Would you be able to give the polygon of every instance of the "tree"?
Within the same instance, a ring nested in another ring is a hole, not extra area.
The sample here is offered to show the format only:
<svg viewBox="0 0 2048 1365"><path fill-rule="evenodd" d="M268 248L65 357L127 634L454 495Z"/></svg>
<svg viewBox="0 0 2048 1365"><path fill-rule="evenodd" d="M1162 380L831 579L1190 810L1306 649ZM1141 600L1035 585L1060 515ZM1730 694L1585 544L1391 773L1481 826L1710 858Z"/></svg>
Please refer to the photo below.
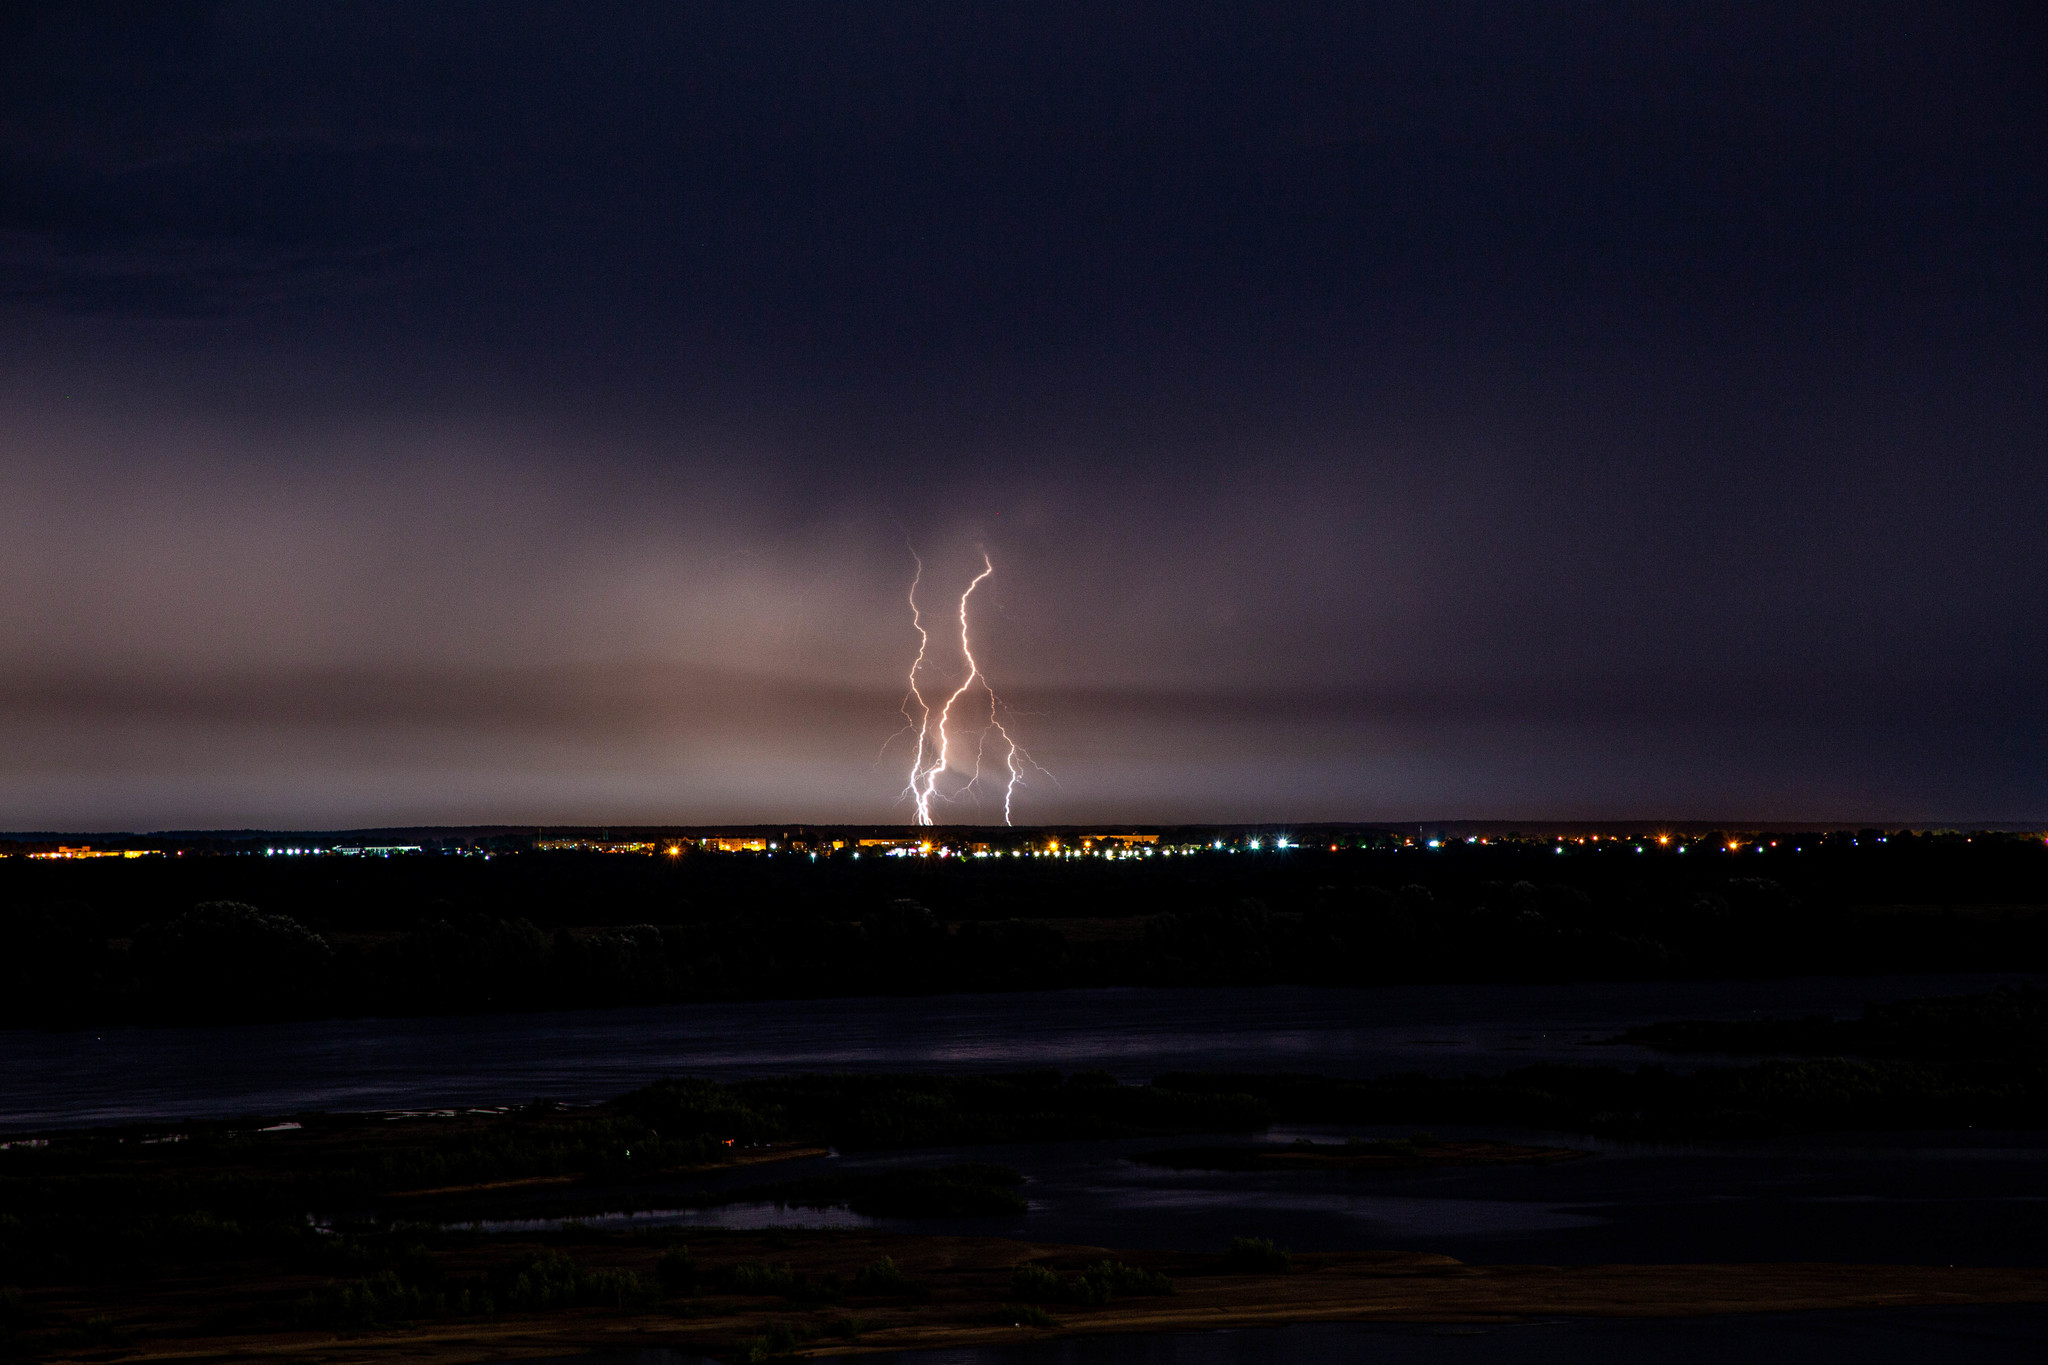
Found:
<svg viewBox="0 0 2048 1365"><path fill-rule="evenodd" d="M292 1016L319 1012L324 1007L333 952L325 940L288 916L268 914L251 905L227 901L205 902L159 926L146 926L135 935L136 964L151 1011L172 1017L201 1020Z"/></svg>

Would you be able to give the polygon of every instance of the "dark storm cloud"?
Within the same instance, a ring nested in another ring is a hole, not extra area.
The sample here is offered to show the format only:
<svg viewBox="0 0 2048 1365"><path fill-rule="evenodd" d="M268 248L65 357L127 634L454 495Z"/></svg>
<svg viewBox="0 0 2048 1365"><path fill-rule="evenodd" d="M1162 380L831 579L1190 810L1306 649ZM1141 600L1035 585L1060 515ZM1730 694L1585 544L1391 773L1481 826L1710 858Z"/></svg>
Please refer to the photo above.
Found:
<svg viewBox="0 0 2048 1365"><path fill-rule="evenodd" d="M824 351L881 346L892 362L968 333L1025 353L1088 326L1129 341L1228 323L1355 340L1383 330L1491 331L1565 304L1571 331L1690 308L1741 328L1858 303L1866 326L1885 303L1991 302L2015 270L2040 287L2028 224L2040 190L2013 162L2036 145L2024 117L2038 100L2016 25L1994 10L1794 6L1677 14L1655 5L1590 17L1489 6L1248 11L1084 7L556 7L346 6L56 10L15 46L6 224L25 237L77 247L160 253L170 282L181 250L237 244L260 279L301 255L312 272L347 254L393 250L411 234L444 233L433 297L483 308L514 271L553 263L510 307L548 310L595 291L608 319L714 321L758 344Z"/></svg>
<svg viewBox="0 0 2048 1365"><path fill-rule="evenodd" d="M0 554L0 816L13 823L528 818L887 814L911 540L956 589L978 543L999 560L979 617L994 667L1061 785L1035 788L1029 816L1528 814L2023 816L2048 813L2037 698L2048 676L2041 164L2047 163L2038 20L2002 6L1405 7L290 6L106 4L11 9L0 32L0 469L10 491Z"/></svg>

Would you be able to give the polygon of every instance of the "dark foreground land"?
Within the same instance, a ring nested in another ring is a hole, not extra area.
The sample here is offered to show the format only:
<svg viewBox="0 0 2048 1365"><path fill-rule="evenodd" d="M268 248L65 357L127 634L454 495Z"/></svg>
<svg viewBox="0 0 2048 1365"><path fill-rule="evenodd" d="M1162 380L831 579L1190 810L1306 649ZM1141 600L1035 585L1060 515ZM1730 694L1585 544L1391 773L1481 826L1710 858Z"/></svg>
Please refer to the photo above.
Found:
<svg viewBox="0 0 2048 1365"><path fill-rule="evenodd" d="M1884 1007L1857 1021L1800 1021L1872 1056L1784 1057L1680 1073L1659 1068L1541 1067L1496 1077L1391 1077L1359 1082L1302 1075L1177 1074L1130 1086L1098 1074L1024 1073L975 1077L848 1075L656 1083L587 1110L548 1105L432 1114L324 1114L10 1136L0 1160L0 1354L23 1359L270 1359L475 1361L601 1345L678 1345L741 1360L795 1352L962 1344L1068 1332L1145 1331L1322 1320L1471 1321L1548 1314L1649 1316L1879 1305L2048 1303L2048 1269L1840 1264L1474 1265L1423 1253L1287 1254L1220 1226L1211 1245L1132 1252L973 1235L976 1217L1020 1214L1022 1176L1000 1164L906 1162L779 1180L778 1163L819 1154L1114 1138L1167 1139L1140 1160L1276 1172L1301 1182L1358 1181L1416 1167L1570 1162L1570 1145L1405 1139L1278 1144L1243 1140L1277 1123L1412 1124L1452 1121L1667 1136L1949 1126L2048 1128L2043 992L2007 989L1982 996ZM604 1212L764 1201L947 1222L958 1234L913 1236L861 1231L602 1231L558 1221ZM1901 1051L1900 1019L1943 1020L1937 1048Z"/></svg>
<svg viewBox="0 0 2048 1365"><path fill-rule="evenodd" d="M382 858L265 856L237 844L183 855L70 862L0 857L0 1025L41 1026L459 1013L690 1001L1118 986L1609 980L2048 970L2048 847L2038 835L1891 832L1673 839L1402 843L1380 836L1330 847L1095 856L857 857L851 851L634 855L524 850Z"/></svg>
<svg viewBox="0 0 2048 1365"><path fill-rule="evenodd" d="M2048 1270L1968 1267L1786 1264L1574 1267L1465 1265L1447 1257L1397 1252L1301 1255L1282 1269L1250 1269L1221 1254L1132 1253L969 1237L811 1233L702 1234L668 1249L618 1238L525 1240L443 1254L448 1280L505 1287L508 1311L349 1322L377 1291L311 1291L306 1276L188 1276L112 1296L60 1291L40 1301L52 1313L96 1313L66 1345L50 1341L50 1360L476 1362L594 1349L663 1346L712 1352L731 1360L989 1344L1068 1334L1210 1330L1338 1320L1481 1323L1561 1315L1634 1318L1833 1309L2048 1302ZM280 1320L236 1330L229 1296L255 1320L276 1303ZM316 1321L324 1308L344 1325Z"/></svg>

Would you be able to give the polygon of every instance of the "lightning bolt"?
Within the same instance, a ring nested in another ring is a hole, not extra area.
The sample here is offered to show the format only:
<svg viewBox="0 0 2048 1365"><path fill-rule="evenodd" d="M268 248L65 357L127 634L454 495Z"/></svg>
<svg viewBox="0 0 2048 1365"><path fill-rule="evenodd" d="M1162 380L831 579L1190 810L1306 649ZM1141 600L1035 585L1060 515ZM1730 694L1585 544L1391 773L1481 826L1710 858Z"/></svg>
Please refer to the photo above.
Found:
<svg viewBox="0 0 2048 1365"><path fill-rule="evenodd" d="M951 801L974 789L981 780L982 759L990 729L1000 736L1004 751L1004 824L1011 825L1016 789L1024 783L1023 765L1039 768L1001 721L1001 702L973 653L968 605L977 588L993 574L992 560L984 551L982 567L959 596L957 611L961 654L968 670L935 711L920 686L919 675L926 667L931 643L916 596L922 578L923 562L912 550L917 567L908 595L913 627L919 635L919 647L908 674L909 688L902 707L906 722L917 731L915 750L905 794L913 803L918 826L933 825L933 801ZM988 720L975 747L974 768L967 782L951 795L939 791L940 778L951 769L953 738L951 729L954 707L978 685L988 700Z"/></svg>
<svg viewBox="0 0 2048 1365"><path fill-rule="evenodd" d="M931 825L928 794L923 790L922 775L926 765L931 725L931 710L919 687L918 674L924 665L929 647L929 635L923 624L916 596L923 568L921 559L912 548L912 555L917 567L907 595L914 625L919 637L918 651L908 673L908 690L901 709L907 723L917 730L916 746L909 784L906 791L916 805L916 822L920 825ZM913 702L918 710L914 716L911 709Z"/></svg>

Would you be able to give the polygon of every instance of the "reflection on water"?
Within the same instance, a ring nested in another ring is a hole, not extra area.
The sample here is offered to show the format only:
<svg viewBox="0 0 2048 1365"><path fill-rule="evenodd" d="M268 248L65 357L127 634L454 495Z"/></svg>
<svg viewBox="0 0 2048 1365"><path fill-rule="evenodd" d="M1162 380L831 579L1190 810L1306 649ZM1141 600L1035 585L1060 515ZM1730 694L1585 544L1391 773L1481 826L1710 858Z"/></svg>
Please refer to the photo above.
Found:
<svg viewBox="0 0 2048 1365"><path fill-rule="evenodd" d="M545 1095L572 1101L600 1100L661 1076L688 1074L720 1078L834 1069L974 1071L1027 1067L1100 1068L1132 1081L1175 1069L1305 1070L1365 1076L1405 1070L1490 1071L1552 1060L1633 1064L1652 1056L1642 1049L1592 1046L1631 1025L1664 1019L1854 1014L1867 1002L1990 989L2020 977L1981 975L1804 979L1757 982L1655 982L1323 988L1112 989L904 999L880 998L709 1004L428 1019L360 1019L222 1028L131 1028L62 1032L0 1031L0 1126L19 1128L201 1116L503 1104Z"/></svg>
<svg viewBox="0 0 2048 1365"><path fill-rule="evenodd" d="M1269 1237L1297 1251L1395 1249L1442 1253L1472 1262L1560 1264L1797 1261L2048 1265L2048 1150L2039 1134L1973 1132L1654 1145L1571 1136L1587 1157L1557 1164L1428 1168L1371 1172L1175 1170L1137 1160L1158 1140L1086 1141L849 1154L781 1163L776 1182L970 1159L1012 1166L1024 1175L1028 1212L966 1219L873 1218L872 1227L890 1233L960 1233L1113 1248L1222 1251L1234 1235ZM848 1225L846 1210L791 1210L758 1201L758 1167L635 1188L636 1203L665 1212L632 1215L641 1224L662 1219L702 1226ZM567 1212L557 1191L510 1194L491 1214L526 1227L552 1226ZM1446 1139L1556 1140L1517 1129L1444 1127ZM1405 1130L1289 1128L1290 1135L1393 1137ZM722 1196L751 1201L718 1209L695 1207Z"/></svg>
<svg viewBox="0 0 2048 1365"><path fill-rule="evenodd" d="M1080 1338L1016 1346L900 1353L882 1358L896 1365L1239 1365L1353 1365L1364 1360L1379 1365L1616 1365L1720 1365L1739 1360L1748 1365L1917 1365L1923 1362L2037 1362L2048 1343L2048 1318L2037 1308L1972 1308L1811 1313L1653 1320L1560 1320L1481 1326L1325 1323L1235 1332Z"/></svg>
<svg viewBox="0 0 2048 1365"><path fill-rule="evenodd" d="M594 1101L663 1075L743 1076L838 1068L951 1070L1102 1067L1129 1081L1172 1069L1311 1070L1334 1074L1500 1070L1539 1061L1639 1063L1648 1053L1594 1044L1631 1025L1660 1019L1853 1014L1866 1002L1985 990L2020 978L1989 976L1311 990L1103 990L926 999L855 999L416 1020L351 1020L243 1028L0 1034L0 1126L17 1128L189 1116L502 1104L541 1095ZM1402 1247L1492 1262L1865 1261L2048 1264L2048 1157L2037 1134L1953 1134L1658 1146L1571 1139L1594 1155L1554 1166L1420 1170L1367 1176L1169 1171L1132 1160L1150 1143L1064 1143L848 1158L848 1168L906 1161L982 1160L1014 1165L1028 1177L1028 1214L973 1221L974 1233L1103 1246L1221 1250L1232 1235L1270 1236L1301 1251ZM1887 1365L1940 1359L2000 1362L2048 1358L2041 1309L1922 1310L1651 1321L1578 1321L1467 1329L1325 1324L1252 1332L1088 1339L898 1357L907 1365L1236 1365L1240 1362L1430 1361L1499 1365L1624 1361ZM793 1209L769 1202L687 1207L716 1181L758 1182L752 1170L645 1196L667 1208L584 1218L593 1226L866 1227L908 1232L961 1232L962 1223L867 1219L843 1209ZM695 1355L642 1351L576 1358L580 1365L698 1365ZM1443 1136L1548 1141L1555 1135L1443 1128ZM560 1219L531 1216L483 1225L505 1231L555 1227ZM504 1210L541 1215L552 1193ZM822 1170L790 1162L777 1180ZM1293 1128L1279 1137L1347 1135Z"/></svg>
<svg viewBox="0 0 2048 1365"><path fill-rule="evenodd" d="M1304 1215L1346 1219L1360 1225L1359 1245L1380 1245L1390 1238L1427 1237L1437 1239L1475 1235L1506 1235L1594 1226L1603 1220L1591 1213L1548 1204L1497 1199L1408 1197L1358 1192L1320 1193L1301 1187L1290 1191L1228 1188L1102 1191L1103 1201L1139 1219L1167 1213L1253 1222L1263 1226L1300 1224Z"/></svg>
<svg viewBox="0 0 2048 1365"><path fill-rule="evenodd" d="M525 1233L557 1230L571 1222L594 1229L619 1230L660 1227L713 1228L744 1230L775 1228L863 1228L873 1226L876 1220L843 1208L796 1207L774 1202L740 1202L711 1207L607 1212L568 1219L546 1218L481 1220L447 1225L458 1229L490 1233Z"/></svg>
<svg viewBox="0 0 2048 1365"><path fill-rule="evenodd" d="M1571 1136L1588 1157L1552 1165L1456 1167L1368 1173L1168 1170L1128 1159L1155 1143L998 1148L981 1156L1014 1165L1029 1177L1030 1215L982 1224L992 1234L1109 1246L1221 1250L1233 1235L1272 1237L1299 1250L1399 1249L1438 1252L1475 1262L1573 1264L1612 1262L1821 1261L2048 1265L2048 1150L2039 1134L2007 1134L1995 1145L1981 1133L1802 1138L1663 1146ZM1528 1142L1546 1137L1516 1129L1441 1129L1443 1137ZM1395 1130L1365 1129L1363 1137L1391 1136Z"/></svg>

